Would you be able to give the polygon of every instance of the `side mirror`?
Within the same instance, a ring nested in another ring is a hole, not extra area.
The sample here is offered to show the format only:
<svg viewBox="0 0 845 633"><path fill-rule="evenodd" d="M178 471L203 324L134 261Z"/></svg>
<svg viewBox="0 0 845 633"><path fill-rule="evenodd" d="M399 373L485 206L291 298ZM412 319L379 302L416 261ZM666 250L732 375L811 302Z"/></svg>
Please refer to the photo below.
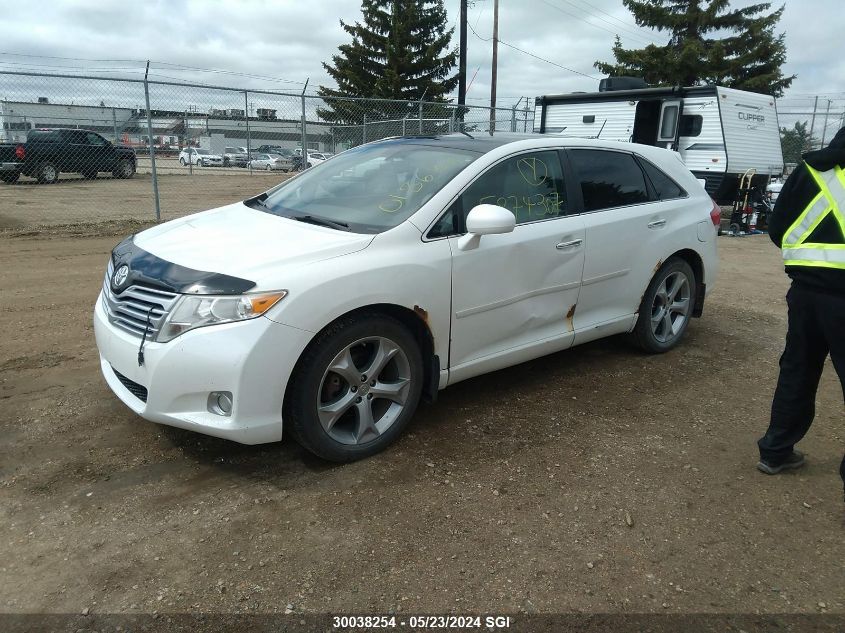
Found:
<svg viewBox="0 0 845 633"><path fill-rule="evenodd" d="M488 204L481 204L474 207L469 213L466 220L467 233L459 239L458 246L459 250L471 250L477 248L482 235L503 234L513 232L516 221L514 214L504 207Z"/></svg>

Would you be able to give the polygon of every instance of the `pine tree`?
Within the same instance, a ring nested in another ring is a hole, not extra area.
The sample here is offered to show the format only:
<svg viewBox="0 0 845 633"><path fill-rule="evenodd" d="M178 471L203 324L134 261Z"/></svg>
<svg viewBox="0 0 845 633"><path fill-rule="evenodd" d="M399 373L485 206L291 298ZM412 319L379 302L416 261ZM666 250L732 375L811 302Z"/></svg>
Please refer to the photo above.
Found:
<svg viewBox="0 0 845 633"><path fill-rule="evenodd" d="M794 128L790 129L782 127L780 131L781 135L781 143L784 160L785 163L798 164L801 160L802 154L812 150L814 146L818 143L818 139L814 138L808 128L808 121L795 122Z"/></svg>
<svg viewBox="0 0 845 633"><path fill-rule="evenodd" d="M784 77L781 69L786 59L785 35L774 32L784 10L784 6L770 13L771 3L760 3L737 9L730 9L730 0L623 0L624 5L631 11L637 25L670 33L670 41L666 46L649 45L642 49L624 49L618 35L612 50L617 63L596 61L595 67L609 76L630 75L643 76L649 84L686 86L711 83L780 97L796 76Z"/></svg>
<svg viewBox="0 0 845 633"><path fill-rule="evenodd" d="M319 92L329 107L320 109L318 114L326 120L336 122L360 122L365 112L373 119L401 116L408 113L396 111L396 106L372 101L359 102L345 101L341 97L363 97L409 101L408 112L412 110L410 103L422 99L441 102L457 86L458 74L450 74L457 61L457 51L449 48L453 29L447 29L447 18L443 0L362 0L362 22L347 24L341 21L341 26L352 38L351 43L342 44L330 63L323 63L324 68L337 84L337 89L321 86Z"/></svg>

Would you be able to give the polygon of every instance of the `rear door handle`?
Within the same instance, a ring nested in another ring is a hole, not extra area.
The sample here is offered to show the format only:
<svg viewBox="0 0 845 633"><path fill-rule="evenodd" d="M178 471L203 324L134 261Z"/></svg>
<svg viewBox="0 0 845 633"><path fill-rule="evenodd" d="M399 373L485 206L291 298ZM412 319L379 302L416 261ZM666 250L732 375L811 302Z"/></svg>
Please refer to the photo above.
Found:
<svg viewBox="0 0 845 633"><path fill-rule="evenodd" d="M655 220L648 223L648 228L653 229L661 228L666 225L667 222L666 219L658 219L660 220Z"/></svg>
<svg viewBox="0 0 845 633"><path fill-rule="evenodd" d="M583 239L570 240L572 241L561 242L556 245L556 249L561 250L578 247L583 243Z"/></svg>

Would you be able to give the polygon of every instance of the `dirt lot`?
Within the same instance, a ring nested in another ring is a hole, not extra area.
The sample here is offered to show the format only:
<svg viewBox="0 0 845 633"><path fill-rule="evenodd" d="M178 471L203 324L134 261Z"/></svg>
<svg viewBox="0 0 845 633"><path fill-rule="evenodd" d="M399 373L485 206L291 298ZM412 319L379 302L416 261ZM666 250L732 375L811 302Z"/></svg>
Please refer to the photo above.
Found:
<svg viewBox="0 0 845 633"><path fill-rule="evenodd" d="M0 404L3 441L0 612L276 612L475 612L845 613L845 521L838 465L845 447L842 393L830 367L821 382L816 423L803 445L810 463L798 473L769 478L755 471L756 439L764 429L785 327L784 278L776 251L765 237L721 239L721 282L680 348L664 356L642 356L617 339L602 341L459 384L419 411L408 435L386 453L352 465L334 466L319 462L292 443L248 447L144 422L111 395L100 375L90 319L108 252L120 238L49 236L0 238ZM0 188L4 222L9 220L8 192L29 187ZM32 198L42 201L68 185L36 189ZM102 182L103 191L138 183Z"/></svg>
<svg viewBox="0 0 845 633"><path fill-rule="evenodd" d="M75 174L64 174L55 185L43 185L24 177L15 185L0 183L0 230L9 229L21 230L34 227L64 225L83 225L125 221L131 219L152 223L155 217L151 176L139 172L134 178L127 180L115 179L105 174L92 181L86 180ZM196 168L193 176L188 176L186 167L183 174L166 173L158 175L161 215L164 220L242 200L266 190L291 176L278 172L264 173L235 169Z"/></svg>

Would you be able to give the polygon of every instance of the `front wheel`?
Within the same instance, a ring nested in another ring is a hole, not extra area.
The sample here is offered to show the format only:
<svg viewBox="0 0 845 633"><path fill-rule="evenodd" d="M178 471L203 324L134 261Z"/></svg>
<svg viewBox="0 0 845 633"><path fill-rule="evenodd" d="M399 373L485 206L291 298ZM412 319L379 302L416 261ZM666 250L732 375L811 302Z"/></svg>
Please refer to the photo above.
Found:
<svg viewBox="0 0 845 633"><path fill-rule="evenodd" d="M117 164L112 173L114 178L128 179L133 177L135 173L135 164L132 160L124 159Z"/></svg>
<svg viewBox="0 0 845 633"><path fill-rule="evenodd" d="M55 164L49 161L45 161L39 165L36 176L38 182L46 184L52 184L58 181L59 177L59 171Z"/></svg>
<svg viewBox="0 0 845 633"><path fill-rule="evenodd" d="M200 159L197 163L198 166L201 167L205 167L205 163L204 159Z"/></svg>
<svg viewBox="0 0 845 633"><path fill-rule="evenodd" d="M298 362L289 383L284 415L286 427L304 448L325 459L338 462L354 461L377 453L397 439L414 415L421 395L423 379L423 364L420 349L413 335L398 320L376 314L342 318L322 331L307 348Z"/></svg>
<svg viewBox="0 0 845 633"><path fill-rule="evenodd" d="M631 335L633 342L644 351L651 353L662 353L670 350L676 346L684 335L694 311L696 294L696 281L694 272L687 262L679 258L672 257L660 268L651 281L641 301L637 323Z"/></svg>
<svg viewBox="0 0 845 633"><path fill-rule="evenodd" d="M271 167L270 165L266 165L265 167L265 171L271 171Z"/></svg>

